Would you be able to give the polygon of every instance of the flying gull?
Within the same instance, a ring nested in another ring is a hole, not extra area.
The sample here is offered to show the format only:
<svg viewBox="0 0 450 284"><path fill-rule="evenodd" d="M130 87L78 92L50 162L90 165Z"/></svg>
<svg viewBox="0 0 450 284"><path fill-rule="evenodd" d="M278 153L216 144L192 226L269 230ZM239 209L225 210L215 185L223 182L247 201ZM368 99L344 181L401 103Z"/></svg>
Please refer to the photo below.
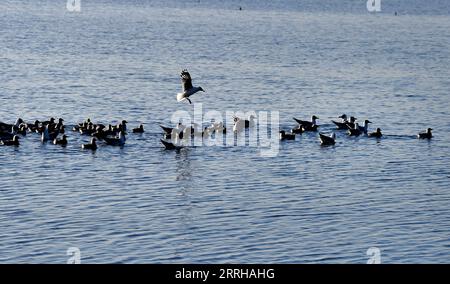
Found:
<svg viewBox="0 0 450 284"><path fill-rule="evenodd" d="M186 100L191 104L192 103L189 97L196 93L200 91L205 91L200 87L193 87L191 77L187 69L183 69L180 75L182 82L182 84L183 92L177 94L177 100L178 102Z"/></svg>

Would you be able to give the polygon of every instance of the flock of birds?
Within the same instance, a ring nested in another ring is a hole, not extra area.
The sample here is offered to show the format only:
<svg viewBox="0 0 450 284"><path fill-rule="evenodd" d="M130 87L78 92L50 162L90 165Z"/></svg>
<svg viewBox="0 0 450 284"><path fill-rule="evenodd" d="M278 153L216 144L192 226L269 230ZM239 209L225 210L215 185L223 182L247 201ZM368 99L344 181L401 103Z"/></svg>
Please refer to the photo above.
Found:
<svg viewBox="0 0 450 284"><path fill-rule="evenodd" d="M64 119L60 118L57 121L53 118L47 121L39 121L37 120L33 123L26 123L20 118L13 124L0 122L0 145L9 146L20 146L19 137L27 135L27 132L38 133L41 137L41 142L51 141L54 145L66 146L68 143L65 131ZM103 141L105 145L118 146L124 146L126 141L127 127L127 121L125 120L116 125L95 124L89 118L84 121L75 125L72 130L81 134L91 136L90 143L82 144L80 148L94 150L98 148L97 141ZM164 136L160 141L167 150L177 150L184 147L176 141L185 138L200 137L204 138L217 134L226 134L227 130L224 126L223 122L213 122L211 125L199 130L199 126L194 123L187 127L180 122L174 127L166 127L161 125ZM349 136L356 136L365 135L372 138L381 138L383 134L378 127L375 132L368 132L370 121L365 119L363 126L359 125L355 117L344 114L338 117L341 121L332 121L336 126L338 130L346 130ZM317 132L319 127L317 123L318 117L313 115L310 121L293 118L298 124L288 132L282 129L279 133L279 140L295 140L295 135L307 132ZM191 76L185 68L180 75L182 84L183 92L177 94L177 101L181 102L184 101L191 103L190 97L200 91L204 92L203 87L193 87ZM234 117L233 133L237 133L256 126L255 116L251 115L248 119ZM330 135L319 133L319 139L322 145L334 145L336 142L336 136L334 132ZM428 128L425 132L420 133L416 136L420 139L432 139L432 129ZM132 129L132 133L143 133L144 129L141 123L139 127Z"/></svg>
<svg viewBox="0 0 450 284"><path fill-rule="evenodd" d="M184 148L183 146L177 145L176 140L188 137L193 137L197 136L204 137L217 133L226 134L226 129L222 122L216 122L207 127L202 130L198 130L198 125L194 124L190 126L185 126L180 122L174 127L159 126L164 130L164 136L161 142L166 148L171 150ZM355 117L351 116L350 118L345 114L338 117L341 121L332 121L336 126L338 130L346 130L349 136L356 136L365 135L372 138L381 138L383 135L380 128L377 128L375 132L368 132L369 125L372 121L365 120L363 126L360 126ZM290 130L290 133L282 129L279 133L280 140L295 140L295 135L310 131L317 132L319 127L317 123L318 117L313 114L311 121L307 121L294 118L298 125ZM183 92L177 94L177 101L187 101L191 104L192 102L189 97L200 91L204 92L203 87L194 87L192 83L192 79L188 71L185 69L180 73L182 84ZM234 117L233 133L238 133L245 129L250 128L255 126L255 118L252 114L248 119ZM336 136L334 132L330 135L319 133L319 139L322 145L334 145L336 142ZM416 136L420 139L432 139L432 129L428 128L425 132L421 132Z"/></svg>
<svg viewBox="0 0 450 284"><path fill-rule="evenodd" d="M0 144L6 146L20 146L19 137L23 137L27 135L27 133L36 133L40 135L40 139L42 143L51 142L55 145L67 146L68 142L63 118L59 118L57 122L54 117L47 121L41 121L37 120L33 123L27 123L19 117L14 124L9 124L0 122ZM90 143L82 144L80 148L85 149L95 150L98 148L97 141L102 140L106 145L117 146L121 146L125 145L127 129L127 121L125 120L116 125L94 124L89 118L83 122L77 124L71 129L75 132L78 132L82 135L91 136ZM143 133L144 129L142 123L139 127L132 129L132 133Z"/></svg>
<svg viewBox="0 0 450 284"><path fill-rule="evenodd" d="M179 122L175 127L168 127L160 125L164 133L163 139L161 141L165 148L171 150L184 148L176 142L186 138L201 137L208 137L217 134L226 134L228 130L224 127L223 122L215 122L201 130L198 129L198 125L194 123L190 126L186 126ZM379 127L374 132L369 132L369 126L372 122L366 119L361 127L354 116L349 118L346 114L339 116L341 121L331 120L336 126L336 130L346 130L348 135L356 137L363 135L372 138L382 138L383 135ZM292 118L298 123L288 132L284 130L279 131L279 138L281 141L286 140L295 140L296 135L300 135L306 132L317 132L320 125L316 124L319 117L313 115L309 121ZM247 119L242 119L234 116L233 133L237 133L256 126L255 116L251 116ZM333 131L330 136L319 132L319 138L321 145L335 145L336 141L336 135ZM422 139L432 139L432 129L429 128L424 132L417 134L417 138Z"/></svg>

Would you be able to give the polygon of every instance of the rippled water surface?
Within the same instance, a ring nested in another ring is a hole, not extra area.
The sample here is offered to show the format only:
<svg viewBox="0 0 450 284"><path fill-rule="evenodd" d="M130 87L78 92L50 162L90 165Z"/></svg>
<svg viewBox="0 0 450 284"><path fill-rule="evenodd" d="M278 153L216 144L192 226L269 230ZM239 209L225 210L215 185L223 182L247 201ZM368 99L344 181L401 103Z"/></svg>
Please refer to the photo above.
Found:
<svg viewBox="0 0 450 284"><path fill-rule="evenodd" d="M147 132L141 135L129 135L125 148L101 147L94 153L80 150L80 144L89 139L69 131L69 146L65 149L49 144L40 144L38 135L28 134L19 148L0 147L0 263L66 263L68 247L80 247L83 262L156 263L274 262L281 263L366 263L366 250L373 246L380 248L383 263L450 262L450 133L450 31L450 7L447 1L383 1L381 14L368 14L365 1L193 1L83 1L80 14L65 11L65 1L7 1L0 2L0 121L12 123L18 116L28 120L63 117L69 125L89 118L106 123L127 119L133 128L143 121ZM177 110L192 111L192 106L175 102L175 94L180 90L179 71L187 67L194 78L207 92L192 98L206 110L280 111L281 128L289 129L294 126L293 116L305 118L317 113L324 133L333 130L330 119L345 113L369 119L387 135L379 141L364 138L349 138L339 131L335 147L321 147L316 134L305 134L292 141L281 143L277 157L261 157L258 149L250 147L196 147L176 152L163 150L159 143L160 133L159 124L170 124L170 117ZM420 142L413 136L428 127L434 128L435 139Z"/></svg>

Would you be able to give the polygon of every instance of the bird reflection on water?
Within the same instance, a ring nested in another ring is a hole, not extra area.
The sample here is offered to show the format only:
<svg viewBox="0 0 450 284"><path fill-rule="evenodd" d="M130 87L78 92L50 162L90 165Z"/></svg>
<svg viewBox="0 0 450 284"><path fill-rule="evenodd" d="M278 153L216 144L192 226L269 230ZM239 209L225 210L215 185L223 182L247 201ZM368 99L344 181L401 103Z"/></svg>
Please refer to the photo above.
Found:
<svg viewBox="0 0 450 284"><path fill-rule="evenodd" d="M192 176L191 171L192 171L191 167L191 163L189 155L189 149L185 148L177 152L175 158L177 161L177 168L176 172L177 172L176 180L179 181L190 181L192 180Z"/></svg>

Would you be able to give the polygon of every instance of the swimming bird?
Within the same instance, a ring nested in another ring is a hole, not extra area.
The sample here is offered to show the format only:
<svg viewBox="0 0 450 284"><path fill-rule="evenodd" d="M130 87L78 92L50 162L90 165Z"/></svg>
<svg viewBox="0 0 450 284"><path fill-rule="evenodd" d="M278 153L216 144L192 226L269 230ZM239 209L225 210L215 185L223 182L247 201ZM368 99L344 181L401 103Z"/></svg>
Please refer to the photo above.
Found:
<svg viewBox="0 0 450 284"><path fill-rule="evenodd" d="M18 146L20 145L19 141L19 137L15 135L14 135L12 139L13 140L0 140L0 145L9 146Z"/></svg>
<svg viewBox="0 0 450 284"><path fill-rule="evenodd" d="M186 137L193 137L197 136L198 137L202 137L204 133L207 128L206 126L205 129L201 130L199 130L199 125L196 123L192 123L190 127L185 127L183 131L183 136ZM182 139L181 137L180 139Z"/></svg>
<svg viewBox="0 0 450 284"><path fill-rule="evenodd" d="M141 125L137 128L135 128L131 131L134 133L144 133L144 129L143 124L139 124Z"/></svg>
<svg viewBox="0 0 450 284"><path fill-rule="evenodd" d="M122 146L124 145L126 140L125 134L122 130L120 133L119 131L119 136L117 137L112 137L114 138L108 137L104 137L103 139L106 143L107 144L113 146Z"/></svg>
<svg viewBox="0 0 450 284"><path fill-rule="evenodd" d="M300 120L294 117L293 119L300 125L298 126L302 126L304 132L305 131L317 131L317 129L319 126L317 124L317 120L320 118L314 115L311 117L311 121L306 121Z"/></svg>
<svg viewBox="0 0 450 284"><path fill-rule="evenodd" d="M304 132L307 131L314 131L314 132L318 130L319 125L316 124L311 126L306 126L302 125L302 128Z"/></svg>
<svg viewBox="0 0 450 284"><path fill-rule="evenodd" d="M220 122L213 122L209 129L209 130L211 133L215 133L226 134L226 126L225 128L222 121L218 121Z"/></svg>
<svg viewBox="0 0 450 284"><path fill-rule="evenodd" d="M304 131L305 133L305 131L302 125L298 125L297 127L291 129L291 133L294 134L302 134Z"/></svg>
<svg viewBox="0 0 450 284"><path fill-rule="evenodd" d="M55 128L59 133L63 133L64 131L64 123L63 125L64 119L60 118L59 118L58 122L55 127Z"/></svg>
<svg viewBox="0 0 450 284"><path fill-rule="evenodd" d="M335 133L332 133L331 136L328 136L321 133L319 133L319 138L321 142L321 145L335 145L336 136Z"/></svg>
<svg viewBox="0 0 450 284"><path fill-rule="evenodd" d="M77 132L81 129L83 128L87 128L87 127L91 122L90 118L87 118L86 120L74 126L72 130Z"/></svg>
<svg viewBox="0 0 450 284"><path fill-rule="evenodd" d="M67 137L68 136L64 135L63 134L62 139L55 138L53 141L53 144L56 145L66 146L68 144Z"/></svg>
<svg viewBox="0 0 450 284"><path fill-rule="evenodd" d="M127 130L127 123L129 123L125 120L121 120L123 121L119 124L115 126L113 126L112 130L115 131L117 132L115 133L122 132L126 132Z"/></svg>
<svg viewBox="0 0 450 284"><path fill-rule="evenodd" d="M96 129L94 125L92 124L94 123L90 123L86 126L88 127L80 127L79 130L80 134L83 135L91 135L96 132Z"/></svg>
<svg viewBox="0 0 450 284"><path fill-rule="evenodd" d="M214 130L210 130L208 127L204 127L203 132L202 130L201 135L204 139L205 137L209 137L213 134L211 133L215 131Z"/></svg>
<svg viewBox="0 0 450 284"><path fill-rule="evenodd" d="M48 129L51 133L52 132L54 131L56 127L55 118L51 117L49 121L45 121L41 123L43 127L48 127Z"/></svg>
<svg viewBox="0 0 450 284"><path fill-rule="evenodd" d="M23 136L26 136L27 131L26 130L26 124L22 124L18 127L13 126L12 129L12 133L15 134L19 134Z"/></svg>
<svg viewBox="0 0 450 284"><path fill-rule="evenodd" d="M286 133L284 130L280 130L282 131L279 131L279 139L282 140L295 140L295 134L290 133Z"/></svg>
<svg viewBox="0 0 450 284"><path fill-rule="evenodd" d="M362 132L360 128L358 123L355 123L354 126L354 128L349 127L351 126L347 126L348 128L348 135L351 136L358 136L362 134Z"/></svg>
<svg viewBox="0 0 450 284"><path fill-rule="evenodd" d="M38 120L34 120L36 121L32 124L27 124L27 126L28 130L32 132L36 132L39 127L40 123L40 121Z"/></svg>
<svg viewBox="0 0 450 284"><path fill-rule="evenodd" d="M248 119L249 120L238 118L240 117L234 117L234 122L233 131L235 132L239 132L243 130L243 129L250 128L255 126L255 122L254 119L257 118L253 115L250 115Z"/></svg>
<svg viewBox="0 0 450 284"><path fill-rule="evenodd" d="M10 132L0 132L0 140L9 140L14 139L12 138L16 135L14 133Z"/></svg>
<svg viewBox="0 0 450 284"><path fill-rule="evenodd" d="M363 127L359 126L359 130L364 133L367 134L368 130L369 124L372 123L372 122L366 119L364 122L364 126Z"/></svg>
<svg viewBox="0 0 450 284"><path fill-rule="evenodd" d="M356 127L355 126L355 123L357 119L355 117L351 116L349 121L346 123L347 127L352 128Z"/></svg>
<svg viewBox="0 0 450 284"><path fill-rule="evenodd" d="M189 97L196 93L200 91L205 92L202 87L193 87L191 77L189 73L185 68L181 73L180 75L182 82L182 93L178 93L177 96L177 101L180 102L180 101L187 100L190 104L192 103Z"/></svg>
<svg viewBox="0 0 450 284"><path fill-rule="evenodd" d="M43 125L47 125L55 123L55 119L56 118L52 117L49 119L51 120L45 121L42 122Z"/></svg>
<svg viewBox="0 0 450 284"><path fill-rule="evenodd" d="M166 150L179 150L183 148L184 147L180 146L174 144L170 142L165 141L161 139L160 140L161 142L164 146Z"/></svg>
<svg viewBox="0 0 450 284"><path fill-rule="evenodd" d="M114 136L118 133L112 129L112 125L110 123L108 126L108 129L104 130L105 127L101 126L97 126L96 131L91 135L99 139L103 140L105 137L110 136Z"/></svg>
<svg viewBox="0 0 450 284"><path fill-rule="evenodd" d="M427 132L420 133L416 136L420 139L431 139L432 137L432 131L433 129L431 128L429 128L425 131Z"/></svg>
<svg viewBox="0 0 450 284"><path fill-rule="evenodd" d="M41 142L45 142L49 140L53 141L58 135L59 134L56 130L55 132L50 132L49 129L50 126L47 124L44 129L41 135Z"/></svg>
<svg viewBox="0 0 450 284"><path fill-rule="evenodd" d="M174 128L168 127L167 127L160 125L160 126L165 133L166 134L171 134Z"/></svg>
<svg viewBox="0 0 450 284"><path fill-rule="evenodd" d="M314 115L311 117L311 121L306 121L295 118L295 117L293 118L298 124L306 127L310 127L314 125L317 125L316 120L317 120L320 118Z"/></svg>
<svg viewBox="0 0 450 284"><path fill-rule="evenodd" d="M164 132L164 138L167 139L171 139L173 135L173 138L176 138L177 135L179 139L183 139L183 131L186 127L180 122L174 128L168 127L167 127L160 125Z"/></svg>
<svg viewBox="0 0 450 284"><path fill-rule="evenodd" d="M337 129L344 130L348 129L347 127L347 123L349 122L346 114L344 114L340 116L337 118L341 118L343 120L340 122L336 122L338 121L331 120L337 127Z"/></svg>
<svg viewBox="0 0 450 284"><path fill-rule="evenodd" d="M0 131L9 131L11 130L13 126L18 127L25 122L23 120L22 118L18 118L15 122L14 124L9 124L1 122L0 123Z"/></svg>
<svg viewBox="0 0 450 284"><path fill-rule="evenodd" d="M96 150L97 149L96 138L92 138L90 144L83 144L81 145L82 149Z"/></svg>
<svg viewBox="0 0 450 284"><path fill-rule="evenodd" d="M380 138L382 137L382 133L380 128L377 128L376 131L368 134L368 137L376 138Z"/></svg>

